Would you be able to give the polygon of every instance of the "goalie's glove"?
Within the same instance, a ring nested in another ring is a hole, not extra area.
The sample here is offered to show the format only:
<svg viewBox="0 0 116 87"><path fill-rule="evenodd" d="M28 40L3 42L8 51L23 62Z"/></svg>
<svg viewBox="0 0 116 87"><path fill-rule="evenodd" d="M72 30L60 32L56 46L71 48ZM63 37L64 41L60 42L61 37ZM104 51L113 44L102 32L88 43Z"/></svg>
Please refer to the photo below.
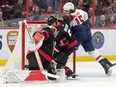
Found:
<svg viewBox="0 0 116 87"><path fill-rule="evenodd" d="M32 40L28 42L28 46L30 51L35 51L36 49L35 42L36 41Z"/></svg>

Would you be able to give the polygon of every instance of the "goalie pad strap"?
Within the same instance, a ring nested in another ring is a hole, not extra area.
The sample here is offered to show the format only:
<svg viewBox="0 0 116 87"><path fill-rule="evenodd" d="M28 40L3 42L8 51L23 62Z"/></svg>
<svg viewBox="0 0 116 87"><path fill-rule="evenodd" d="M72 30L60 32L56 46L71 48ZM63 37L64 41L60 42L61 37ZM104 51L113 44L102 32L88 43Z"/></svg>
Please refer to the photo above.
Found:
<svg viewBox="0 0 116 87"><path fill-rule="evenodd" d="M53 61L52 60L52 58L42 50L40 49L37 51L49 62Z"/></svg>

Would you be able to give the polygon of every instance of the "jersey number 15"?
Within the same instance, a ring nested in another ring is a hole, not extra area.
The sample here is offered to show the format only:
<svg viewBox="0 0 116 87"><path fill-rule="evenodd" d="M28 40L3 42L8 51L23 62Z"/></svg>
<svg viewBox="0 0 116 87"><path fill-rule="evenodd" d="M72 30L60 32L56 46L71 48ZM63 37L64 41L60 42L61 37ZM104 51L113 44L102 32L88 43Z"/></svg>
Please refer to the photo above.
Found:
<svg viewBox="0 0 116 87"><path fill-rule="evenodd" d="M79 16L75 18L75 22L76 21L78 25L82 24L84 21L81 14L80 16L79 14Z"/></svg>

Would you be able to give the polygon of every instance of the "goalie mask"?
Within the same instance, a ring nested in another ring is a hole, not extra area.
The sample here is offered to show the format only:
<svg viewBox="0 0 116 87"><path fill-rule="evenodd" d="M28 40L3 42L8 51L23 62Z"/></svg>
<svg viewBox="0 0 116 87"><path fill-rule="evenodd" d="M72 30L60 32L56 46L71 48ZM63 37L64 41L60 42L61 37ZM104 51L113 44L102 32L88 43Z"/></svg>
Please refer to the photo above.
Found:
<svg viewBox="0 0 116 87"><path fill-rule="evenodd" d="M57 20L54 16L50 16L47 21L49 26L50 25L51 25L55 22L57 22Z"/></svg>

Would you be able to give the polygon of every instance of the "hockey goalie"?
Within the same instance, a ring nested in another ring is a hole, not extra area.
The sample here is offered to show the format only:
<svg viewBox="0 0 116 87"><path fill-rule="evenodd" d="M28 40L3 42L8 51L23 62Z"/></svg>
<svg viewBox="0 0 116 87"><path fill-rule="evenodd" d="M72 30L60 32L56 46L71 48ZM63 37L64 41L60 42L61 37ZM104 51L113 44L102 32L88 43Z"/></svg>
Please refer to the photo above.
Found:
<svg viewBox="0 0 116 87"><path fill-rule="evenodd" d="M5 73L6 84L7 83L14 83L28 81L44 81L51 80L55 81L59 79L60 79L61 75L61 73L59 76L58 73L55 71L61 72L61 70L56 70L54 67L52 58L53 48L54 35L52 31L53 30L48 27L47 27L40 29L33 33L32 37L30 37L30 41L28 43L29 50L26 57L27 57L28 62L28 66L29 70L10 70L6 72L8 73ZM64 75L64 71L62 71L62 77ZM28 29L27 25L26 26ZM29 32L28 33L29 35Z"/></svg>

